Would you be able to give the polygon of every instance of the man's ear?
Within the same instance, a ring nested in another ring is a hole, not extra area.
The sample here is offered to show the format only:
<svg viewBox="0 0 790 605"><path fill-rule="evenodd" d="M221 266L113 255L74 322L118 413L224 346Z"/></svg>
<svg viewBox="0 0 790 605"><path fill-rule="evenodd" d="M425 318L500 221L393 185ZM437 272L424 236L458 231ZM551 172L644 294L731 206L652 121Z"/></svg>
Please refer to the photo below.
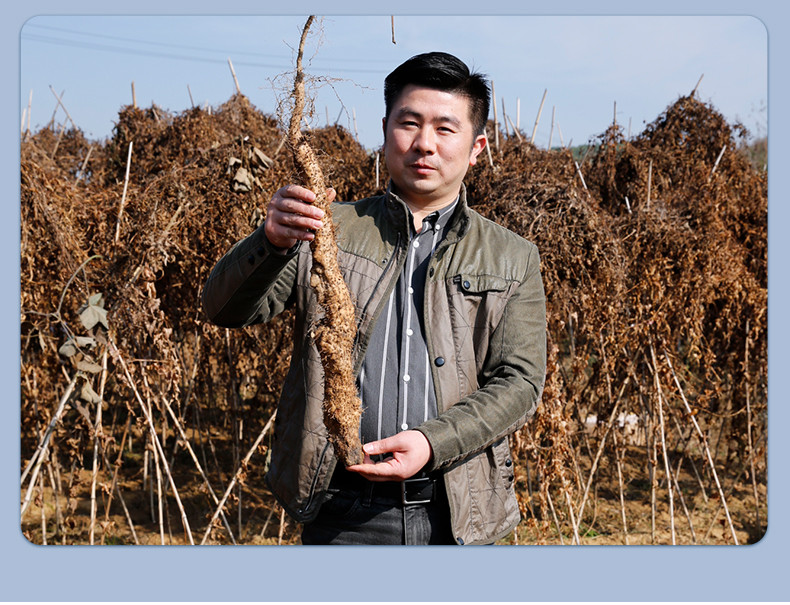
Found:
<svg viewBox="0 0 790 605"><path fill-rule="evenodd" d="M476 164L477 158L479 155L485 148L488 143L487 138L485 134L479 134L474 140L470 154L469 165L472 166Z"/></svg>

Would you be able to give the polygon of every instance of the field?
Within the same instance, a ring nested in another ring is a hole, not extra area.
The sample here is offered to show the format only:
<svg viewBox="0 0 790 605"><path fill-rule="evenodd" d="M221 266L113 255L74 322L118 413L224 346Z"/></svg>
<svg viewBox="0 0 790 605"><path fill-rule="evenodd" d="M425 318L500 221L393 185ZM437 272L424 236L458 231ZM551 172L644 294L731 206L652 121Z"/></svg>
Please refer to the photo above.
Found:
<svg viewBox="0 0 790 605"><path fill-rule="evenodd" d="M299 527L285 516L263 483L277 398L290 355L291 325L288 311L269 324L230 332L207 323L200 308L200 290L213 264L234 243L261 222L268 197L296 174L279 120L258 110L240 93L218 108L192 108L176 115L160 108L122 107L112 137L105 141L87 141L77 126L66 122L23 133L21 152L21 525L26 538L37 544L298 544ZM640 133L628 138L616 123L584 150L536 148L525 133L490 122L491 153L467 175L468 194L477 211L534 241L540 250L548 306L549 372L538 415L511 438L523 522L505 544L747 544L759 541L766 529L767 343L767 173L746 154L747 133L691 94L678 99ZM343 127L329 125L306 132L339 199L354 199L384 190L387 176L380 153L363 149Z"/></svg>

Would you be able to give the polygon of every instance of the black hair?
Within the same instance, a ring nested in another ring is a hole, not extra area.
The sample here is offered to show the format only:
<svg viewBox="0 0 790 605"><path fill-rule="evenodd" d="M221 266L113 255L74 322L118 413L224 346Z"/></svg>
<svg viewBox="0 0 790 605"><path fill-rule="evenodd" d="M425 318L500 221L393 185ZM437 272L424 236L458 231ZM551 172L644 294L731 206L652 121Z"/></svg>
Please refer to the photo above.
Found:
<svg viewBox="0 0 790 605"><path fill-rule="evenodd" d="M442 52L429 52L414 56L400 65L385 78L384 88L385 108L385 120L388 120L392 107L406 86L413 85L459 94L468 98L470 102L470 116L476 135L484 134L489 112L491 93L486 75L470 71L467 65L455 56Z"/></svg>

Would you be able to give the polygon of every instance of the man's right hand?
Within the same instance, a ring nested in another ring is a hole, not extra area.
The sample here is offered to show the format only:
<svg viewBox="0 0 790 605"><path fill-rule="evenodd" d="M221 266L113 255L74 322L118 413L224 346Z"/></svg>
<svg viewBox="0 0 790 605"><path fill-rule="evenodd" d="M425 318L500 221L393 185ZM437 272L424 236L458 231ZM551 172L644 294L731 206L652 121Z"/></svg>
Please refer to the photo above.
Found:
<svg viewBox="0 0 790 605"><path fill-rule="evenodd" d="M300 241L310 241L314 239L316 231L322 228L324 212L318 208L312 205L316 198L315 194L310 190L297 185L288 185L278 190L268 204L264 228L267 239L275 248L289 249ZM336 193L334 189L327 189L327 198L330 203L334 200Z"/></svg>

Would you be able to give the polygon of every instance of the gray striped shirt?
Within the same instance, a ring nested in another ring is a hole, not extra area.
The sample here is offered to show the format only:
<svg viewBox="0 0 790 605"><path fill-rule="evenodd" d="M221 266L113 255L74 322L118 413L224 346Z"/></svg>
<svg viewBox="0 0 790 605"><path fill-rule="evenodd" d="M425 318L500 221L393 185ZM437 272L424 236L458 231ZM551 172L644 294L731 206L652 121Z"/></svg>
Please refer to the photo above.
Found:
<svg viewBox="0 0 790 605"><path fill-rule="evenodd" d="M438 413L423 325L424 288L429 261L437 246L442 241L448 223L458 200L449 206L431 214L424 219L420 233L416 233L411 212L407 213L410 230L407 256L396 285L375 325L359 377L359 388L363 407L361 433L363 443L381 439L417 426Z"/></svg>

